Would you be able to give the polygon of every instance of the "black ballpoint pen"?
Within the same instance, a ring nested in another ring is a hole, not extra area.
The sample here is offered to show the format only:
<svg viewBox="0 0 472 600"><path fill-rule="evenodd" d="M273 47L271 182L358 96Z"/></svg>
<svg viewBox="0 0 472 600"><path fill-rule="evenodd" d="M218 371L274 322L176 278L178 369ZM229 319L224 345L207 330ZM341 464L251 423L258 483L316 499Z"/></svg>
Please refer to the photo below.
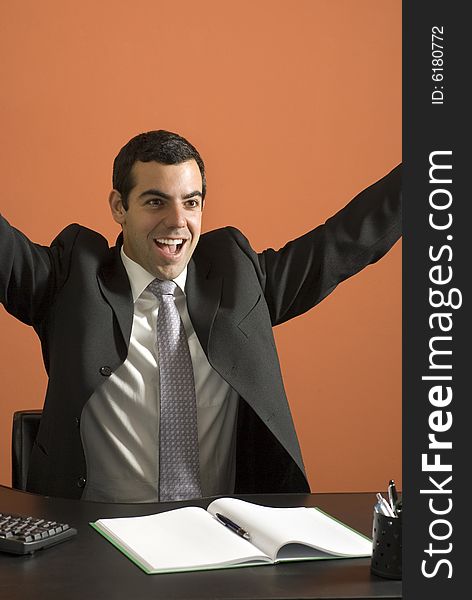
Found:
<svg viewBox="0 0 472 600"><path fill-rule="evenodd" d="M249 541L250 537L248 532L232 521L227 517L219 513L216 513L216 518L223 524L229 528L241 537Z"/></svg>
<svg viewBox="0 0 472 600"><path fill-rule="evenodd" d="M397 512L396 508L398 500L398 497L395 485L394 480L390 480L389 483L388 488L388 492L389 502L393 511L396 516Z"/></svg>

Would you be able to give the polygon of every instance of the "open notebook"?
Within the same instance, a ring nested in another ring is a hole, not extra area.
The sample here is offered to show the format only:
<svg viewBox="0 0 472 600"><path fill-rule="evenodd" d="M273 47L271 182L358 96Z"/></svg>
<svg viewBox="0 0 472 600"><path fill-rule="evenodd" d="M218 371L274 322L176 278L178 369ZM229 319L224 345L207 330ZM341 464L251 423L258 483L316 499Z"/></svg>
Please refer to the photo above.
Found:
<svg viewBox="0 0 472 600"><path fill-rule="evenodd" d="M263 506L232 498L221 498L212 502L206 510L199 507L186 507L147 516L102 519L90 524L148 574L270 564L286 561L293 561L371 556L373 541L316 508L276 508ZM250 535L249 541L238 535L215 517L216 513L222 514L237 524Z"/></svg>

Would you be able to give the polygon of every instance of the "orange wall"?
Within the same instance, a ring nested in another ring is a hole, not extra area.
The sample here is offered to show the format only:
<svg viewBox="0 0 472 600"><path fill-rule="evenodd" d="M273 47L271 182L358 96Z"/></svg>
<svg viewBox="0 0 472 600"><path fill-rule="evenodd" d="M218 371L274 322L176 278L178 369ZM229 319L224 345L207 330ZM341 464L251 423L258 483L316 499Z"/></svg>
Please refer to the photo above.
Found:
<svg viewBox="0 0 472 600"><path fill-rule="evenodd" d="M228 224L241 228L257 248L277 247L321 222L363 188L401 161L401 0L258 0L219 1L97 0L27 0L3 4L0 42L2 198L0 212L38 243L48 244L65 225L74 220L102 232L113 242L118 232L107 207L112 161L120 146L137 132L158 128L174 130L189 138L200 149L208 168L208 193L204 218L206 230ZM392 476L401 484L401 249L398 243L386 258L343 285L314 311L275 329L285 382L313 491L383 490ZM32 330L0 310L2 397L0 403L0 483L9 484L11 414L16 409L41 407L46 382L38 342Z"/></svg>

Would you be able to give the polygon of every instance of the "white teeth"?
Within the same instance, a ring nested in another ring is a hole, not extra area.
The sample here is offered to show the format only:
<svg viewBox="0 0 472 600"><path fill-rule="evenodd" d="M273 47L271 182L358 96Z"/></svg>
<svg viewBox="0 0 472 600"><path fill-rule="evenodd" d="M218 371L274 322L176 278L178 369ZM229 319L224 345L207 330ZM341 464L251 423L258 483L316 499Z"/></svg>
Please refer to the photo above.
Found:
<svg viewBox="0 0 472 600"><path fill-rule="evenodd" d="M174 239L160 238L162 239L158 239L154 240L157 241L159 243L169 245L180 245L185 241L182 239Z"/></svg>

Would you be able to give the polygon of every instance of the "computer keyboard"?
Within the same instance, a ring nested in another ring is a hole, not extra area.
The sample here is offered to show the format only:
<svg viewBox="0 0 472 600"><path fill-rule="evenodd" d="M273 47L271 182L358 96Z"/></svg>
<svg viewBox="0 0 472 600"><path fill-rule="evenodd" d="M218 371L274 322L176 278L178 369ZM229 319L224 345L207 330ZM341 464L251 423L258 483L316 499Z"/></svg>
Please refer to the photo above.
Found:
<svg viewBox="0 0 472 600"><path fill-rule="evenodd" d="M29 516L0 512L0 551L17 554L29 554L33 553L37 550L48 547L71 538L77 534L77 530L64 523Z"/></svg>

